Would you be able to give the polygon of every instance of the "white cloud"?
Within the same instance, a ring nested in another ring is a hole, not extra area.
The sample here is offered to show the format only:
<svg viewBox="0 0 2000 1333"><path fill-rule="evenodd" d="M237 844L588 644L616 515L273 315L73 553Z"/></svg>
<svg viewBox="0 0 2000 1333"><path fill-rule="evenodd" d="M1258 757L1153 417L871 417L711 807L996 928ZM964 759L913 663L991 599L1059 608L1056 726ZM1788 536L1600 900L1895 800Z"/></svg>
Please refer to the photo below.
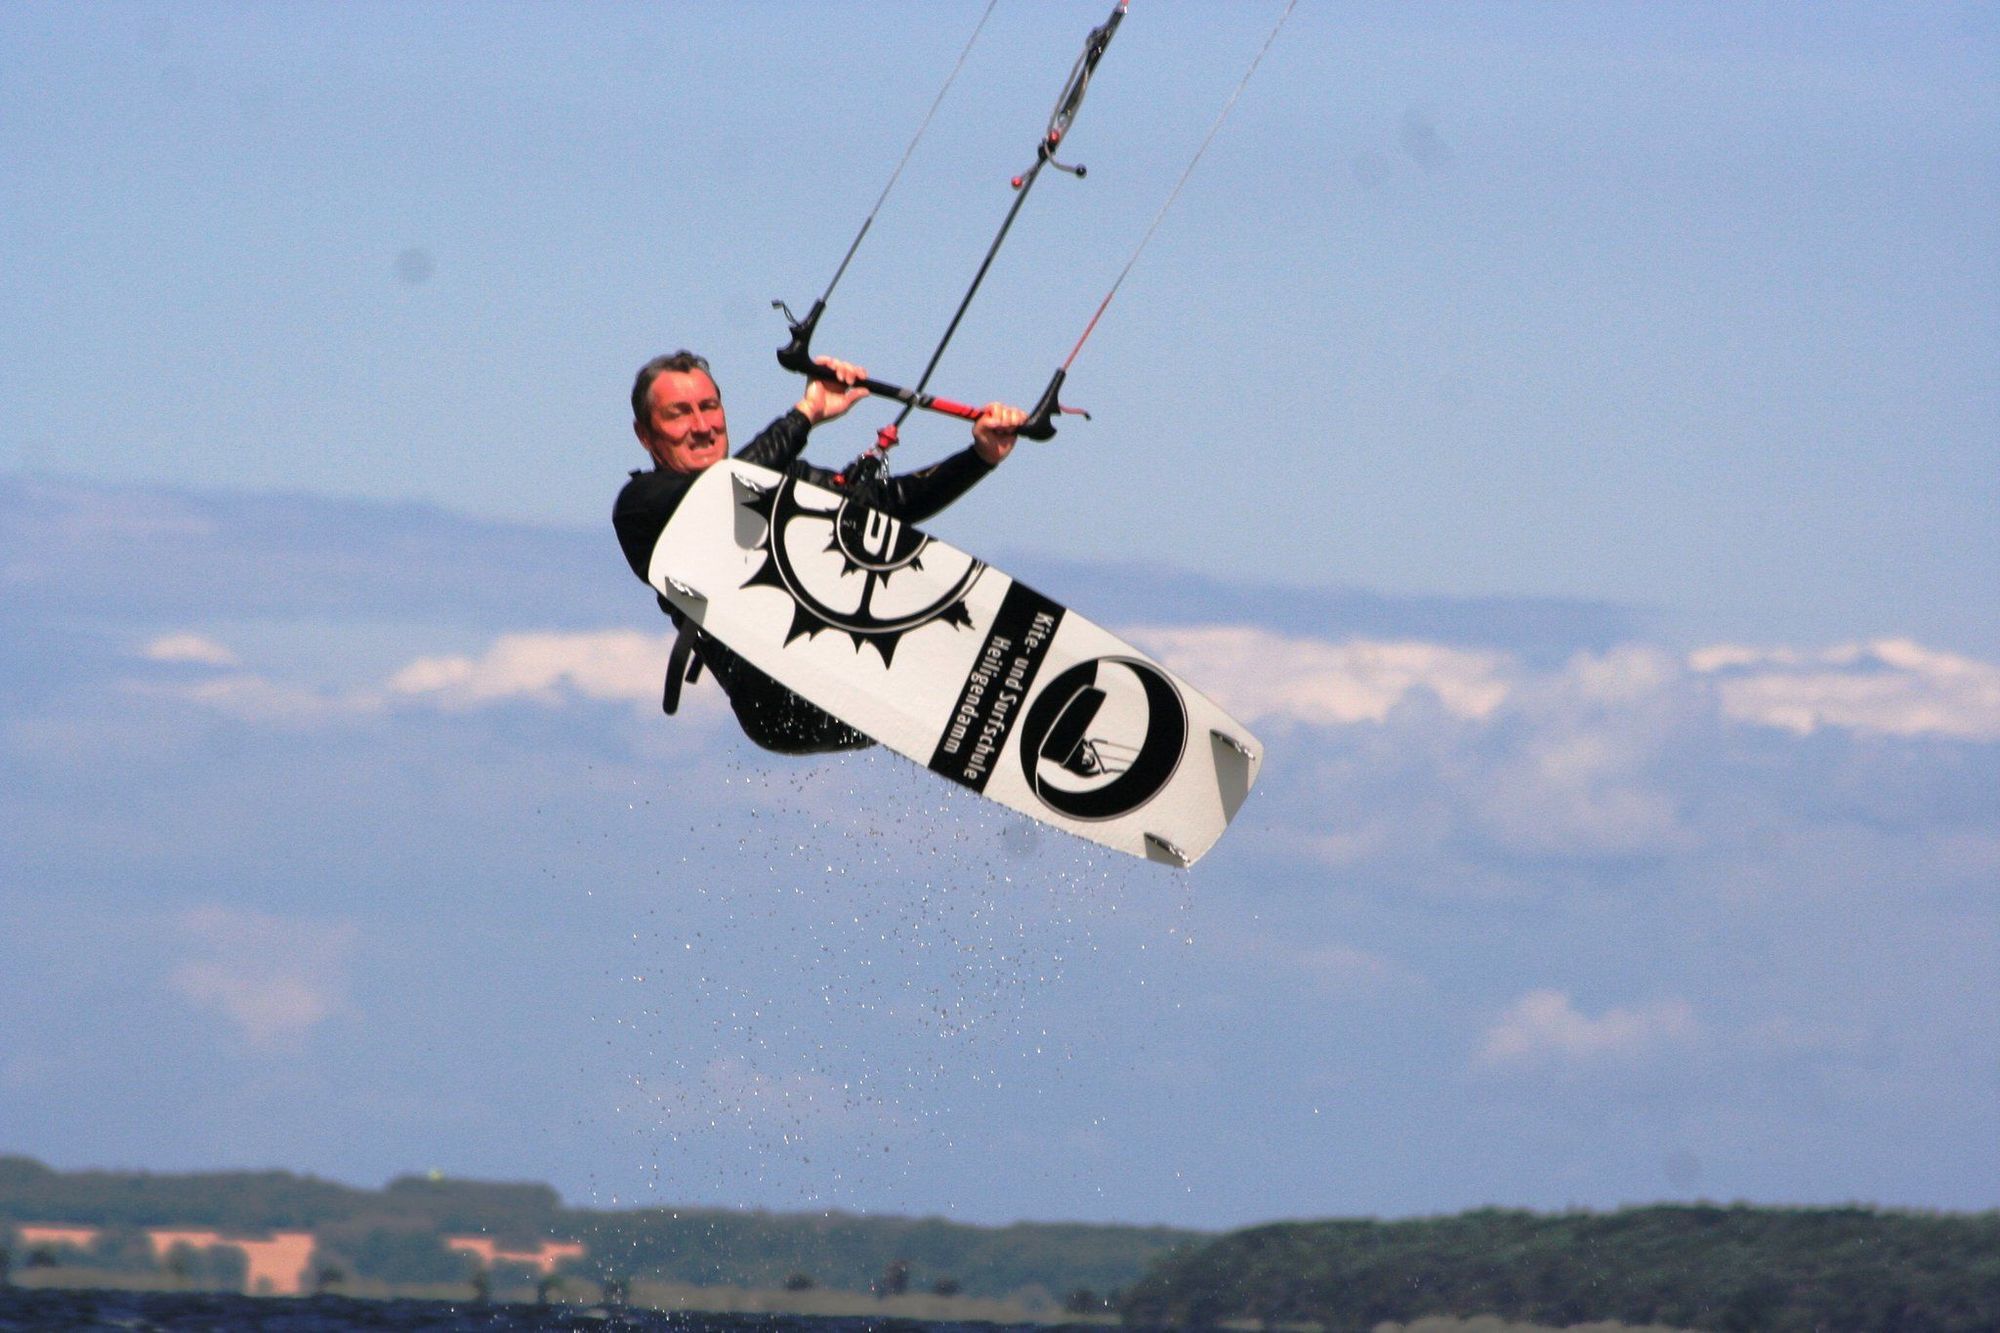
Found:
<svg viewBox="0 0 2000 1333"><path fill-rule="evenodd" d="M649 702L658 700L672 636L614 630L570 633L544 632L503 634L478 658L459 655L418 658L397 672L389 682L390 691L407 699L429 701L449 709L469 709L521 698L553 706L575 697L595 700Z"/></svg>
<svg viewBox="0 0 2000 1333"><path fill-rule="evenodd" d="M1577 1062L1611 1058L1632 1058L1669 1045L1685 1044L1697 1036L1698 1024L1687 1001L1671 997L1640 1008L1613 1008L1594 1018L1578 1011L1566 993L1548 988L1529 992L1505 1011L1485 1035L1477 1061L1488 1068L1555 1060Z"/></svg>
<svg viewBox="0 0 2000 1333"><path fill-rule="evenodd" d="M1713 681L1725 716L1806 734L1825 726L1895 736L1931 735L1981 741L2000 739L2000 666L1890 638L1820 651L1719 645L1698 649L1681 662L1659 649L1637 646L1578 656L1556 675L1532 676L1509 654L1414 641L1322 640L1245 627L1141 627L1128 631L1131 638L1247 722L1275 718L1315 725L1379 722L1414 692L1431 694L1455 719L1492 722L1523 702L1525 694L1561 694L1569 707L1586 706L1609 712L1640 707L1675 690L1689 671Z"/></svg>
<svg viewBox="0 0 2000 1333"><path fill-rule="evenodd" d="M302 977L278 975L247 975L215 962L190 962L177 969L172 978L174 987L198 1006L218 1010L235 1024L253 1047L276 1048L319 1023L333 1011L333 1003L324 990Z"/></svg>
<svg viewBox="0 0 2000 1333"><path fill-rule="evenodd" d="M1687 725L1684 671L1672 657L1655 649L1630 646L1602 654L1578 654L1560 672L1527 679L1506 706L1506 718L1514 725L1499 753L1468 756L1443 777L1459 790L1489 832L1511 847L1535 853L1622 855L1658 851L1681 835L1677 805L1660 771L1660 757L1679 729Z"/></svg>
<svg viewBox="0 0 2000 1333"><path fill-rule="evenodd" d="M365 716L382 710L381 697L369 692L334 692L310 686L277 681L251 673L235 673L187 685L134 684L128 687L138 693L184 699L238 720L287 726L309 726L345 717Z"/></svg>
<svg viewBox="0 0 2000 1333"><path fill-rule="evenodd" d="M339 689L234 670L193 682L129 681L123 687L135 694L180 700L243 721L296 728L378 715L393 702L418 703L457 713L522 700L555 707L578 699L635 703L656 708L672 636L616 630L592 632L524 632L499 635L478 655L419 656L394 672L382 687ZM143 651L152 661L199 662L223 668L235 664L235 656L224 646L191 633L157 637ZM718 712L726 703L718 690L700 685L684 691L681 712L694 715Z"/></svg>
<svg viewBox="0 0 2000 1333"><path fill-rule="evenodd" d="M184 632L157 637L147 644L141 652L150 661L184 663L217 667L232 667L239 664L235 653L224 645L199 634Z"/></svg>
<svg viewBox="0 0 2000 1333"><path fill-rule="evenodd" d="M1600 653L1579 653L1568 660L1554 684L1575 703L1606 710L1626 708L1652 701L1678 684L1683 674L1680 664L1664 651L1643 645L1628 644Z"/></svg>
<svg viewBox="0 0 2000 1333"><path fill-rule="evenodd" d="M1508 846L1527 852L1553 854L1627 855L1659 851L1680 833L1675 800L1642 770L1648 754L1633 752L1621 738L1602 733L1538 738L1523 753L1477 775L1468 794L1486 828Z"/></svg>
<svg viewBox="0 0 2000 1333"><path fill-rule="evenodd" d="M1381 721L1412 692L1428 691L1453 717L1486 720L1508 699L1514 660L1506 654L1411 641L1350 640L1338 643L1244 627L1141 627L1128 631L1131 637L1246 723L1273 717L1321 726Z"/></svg>
<svg viewBox="0 0 2000 1333"><path fill-rule="evenodd" d="M290 919L210 905L187 912L178 920L179 932L193 953L168 978L173 989L200 1009L216 1013L232 1024L251 1047L266 1052L293 1048L310 1030L343 1007L347 961L359 933L351 923Z"/></svg>
<svg viewBox="0 0 2000 1333"><path fill-rule="evenodd" d="M1645 644L1577 655L1557 670L1536 669L1504 656L1423 644L1331 643L1231 628L1139 631L1166 661L1241 715L1338 728L1299 756L1320 774L1315 797L1286 811L1285 841L1313 860L1349 869L1443 847L1469 830L1526 856L1633 858L1679 854L1735 834L1705 785L1732 731L1744 725L1780 727L1801 735L1823 728L1865 736L1982 741L2000 740L2000 667L1896 640L1822 651L1714 646L1686 656ZM1436 697L1441 708L1396 707L1419 692Z"/></svg>
<svg viewBox="0 0 2000 1333"><path fill-rule="evenodd" d="M1925 735L1976 741L2000 740L2000 667L1890 638L1810 654L1796 650L1717 645L1690 655L1691 668L1714 677L1724 713L1735 719L1806 735L1827 726L1908 738Z"/></svg>
<svg viewBox="0 0 2000 1333"><path fill-rule="evenodd" d="M1674 810L1629 778L1702 715L1807 734L1826 728L1897 737L2000 741L2000 666L1897 639L1819 650L1714 644L1681 657L1643 644L1578 656L1556 671L1534 671L1508 653L1417 641L1325 640L1239 626L1152 626L1129 630L1132 638L1241 719L1329 727L1389 723L1399 707L1421 698L1433 714L1509 740L1504 775L1482 761L1466 770L1486 791L1475 800L1499 828L1546 829L1528 842L1562 841L1565 828L1589 828L1604 850L1652 845L1673 831ZM579 700L622 702L648 708L658 699L671 636L622 630L501 633L479 653L417 656L374 690L342 691L233 670L238 658L226 645L190 631L161 634L143 647L147 659L222 668L203 682L137 682L135 691L181 698L241 720L296 726L377 714L392 700L463 712L520 700L555 707ZM712 687L687 690L682 707L691 714L719 712L723 697Z"/></svg>

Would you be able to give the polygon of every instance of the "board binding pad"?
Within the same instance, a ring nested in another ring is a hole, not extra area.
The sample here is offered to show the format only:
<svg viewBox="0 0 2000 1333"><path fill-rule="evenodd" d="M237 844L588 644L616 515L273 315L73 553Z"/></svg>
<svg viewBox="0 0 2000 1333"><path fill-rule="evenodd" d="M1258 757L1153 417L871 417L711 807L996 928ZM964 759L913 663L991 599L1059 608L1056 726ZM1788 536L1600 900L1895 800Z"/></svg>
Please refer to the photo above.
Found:
<svg viewBox="0 0 2000 1333"><path fill-rule="evenodd" d="M690 620L777 682L884 746L1013 810L1116 850L1182 868L1213 846L1246 797L1261 764L1260 742L1216 704L1116 636L975 558L839 493L733 458L708 468L689 490L654 546L649 582Z"/></svg>

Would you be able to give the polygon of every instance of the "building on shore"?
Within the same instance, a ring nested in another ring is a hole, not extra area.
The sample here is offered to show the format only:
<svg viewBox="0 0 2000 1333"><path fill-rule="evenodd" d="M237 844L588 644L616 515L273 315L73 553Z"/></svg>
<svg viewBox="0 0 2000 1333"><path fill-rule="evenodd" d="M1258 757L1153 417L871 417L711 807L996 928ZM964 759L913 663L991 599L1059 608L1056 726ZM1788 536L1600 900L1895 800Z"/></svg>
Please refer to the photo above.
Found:
<svg viewBox="0 0 2000 1333"><path fill-rule="evenodd" d="M164 1268L177 1248L200 1253L219 1248L240 1249L247 1263L243 1290L252 1295L298 1295L307 1290L318 1244L313 1232L279 1231L260 1238L224 1234L212 1229L184 1227L158 1227L142 1229L154 1261ZM586 1251L582 1243L546 1240L531 1248L504 1248L487 1236L455 1235L442 1238L447 1250L472 1256L484 1269L505 1264L529 1268L542 1277L550 1277L563 1261L582 1258ZM102 1227L63 1223L18 1223L11 1226L0 1220L0 1241L11 1232L14 1243L22 1251L92 1250L105 1235Z"/></svg>
<svg viewBox="0 0 2000 1333"><path fill-rule="evenodd" d="M277 1232L263 1240L229 1237L210 1230L151 1228L144 1231L157 1261L165 1263L170 1253L179 1245L198 1251L219 1247L232 1247L242 1250L248 1263L244 1289L251 1294L294 1295L302 1293L316 1246L312 1232Z"/></svg>
<svg viewBox="0 0 2000 1333"><path fill-rule="evenodd" d="M535 1250L501 1250L491 1238L474 1236L448 1236L444 1239L448 1248L477 1256L483 1265L490 1268L497 1263L516 1264L533 1268L543 1277L550 1276L563 1260L582 1257L585 1252L583 1244L572 1242L543 1241Z"/></svg>
<svg viewBox="0 0 2000 1333"><path fill-rule="evenodd" d="M24 1249L61 1248L89 1249L95 1245L101 1233L101 1228L92 1226L57 1224L36 1224L22 1223L13 1228L17 1243Z"/></svg>

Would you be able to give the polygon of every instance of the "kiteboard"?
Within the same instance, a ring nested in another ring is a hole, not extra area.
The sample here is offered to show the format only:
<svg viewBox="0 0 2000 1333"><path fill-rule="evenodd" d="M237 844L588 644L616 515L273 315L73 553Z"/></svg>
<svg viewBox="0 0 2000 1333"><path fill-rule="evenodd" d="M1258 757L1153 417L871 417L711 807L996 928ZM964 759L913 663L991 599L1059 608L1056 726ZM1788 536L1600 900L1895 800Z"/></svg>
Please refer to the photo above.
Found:
<svg viewBox="0 0 2000 1333"><path fill-rule="evenodd" d="M1107 847L1173 866L1190 866L1214 844L1242 804L1258 773L1263 748L1247 729L1174 674L1094 623L972 556L842 494L732 458L708 468L689 490L654 546L648 581L685 616L777 682L895 752L1004 806Z"/></svg>

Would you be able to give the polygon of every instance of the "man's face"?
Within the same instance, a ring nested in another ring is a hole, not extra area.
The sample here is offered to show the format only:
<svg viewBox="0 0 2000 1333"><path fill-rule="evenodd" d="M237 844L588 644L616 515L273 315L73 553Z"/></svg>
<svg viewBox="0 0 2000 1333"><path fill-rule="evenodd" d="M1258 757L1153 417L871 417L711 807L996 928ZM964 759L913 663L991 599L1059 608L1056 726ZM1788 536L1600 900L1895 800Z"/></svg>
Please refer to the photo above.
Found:
<svg viewBox="0 0 2000 1333"><path fill-rule="evenodd" d="M635 434L661 468L682 473L696 473L722 460L729 453L725 415L713 380L705 371L663 371L652 381L648 394L650 409L647 420L634 423Z"/></svg>

